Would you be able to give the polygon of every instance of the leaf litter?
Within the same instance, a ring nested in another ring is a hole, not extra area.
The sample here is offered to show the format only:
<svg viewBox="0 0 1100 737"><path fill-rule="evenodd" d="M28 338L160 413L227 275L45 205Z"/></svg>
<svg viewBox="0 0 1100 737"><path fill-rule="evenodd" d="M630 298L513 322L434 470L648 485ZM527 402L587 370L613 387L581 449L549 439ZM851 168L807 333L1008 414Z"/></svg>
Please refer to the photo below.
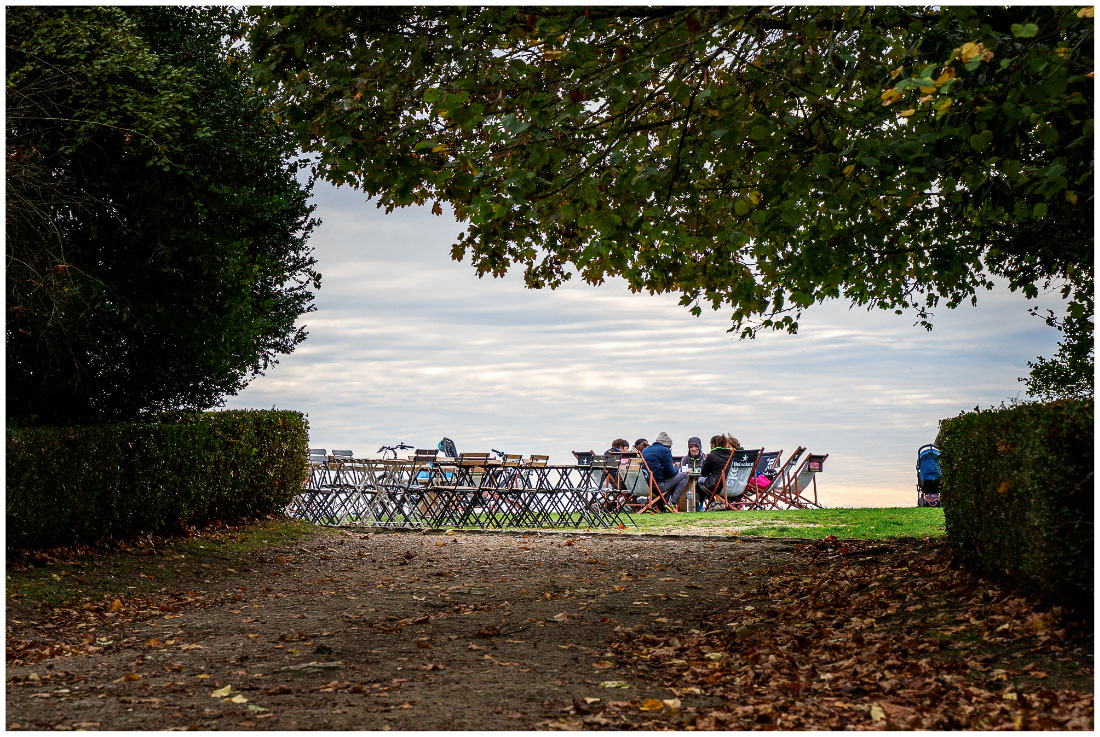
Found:
<svg viewBox="0 0 1100 737"><path fill-rule="evenodd" d="M110 723L112 729L915 729L1092 729L1092 629L1065 612L972 576L954 565L942 540L806 541L569 534L368 533L323 531L311 537L243 557L207 558L210 568L149 593L119 575L115 591L82 603L50 607L9 591L7 630L7 726L11 729L60 729ZM96 561L109 566L126 551Z"/></svg>

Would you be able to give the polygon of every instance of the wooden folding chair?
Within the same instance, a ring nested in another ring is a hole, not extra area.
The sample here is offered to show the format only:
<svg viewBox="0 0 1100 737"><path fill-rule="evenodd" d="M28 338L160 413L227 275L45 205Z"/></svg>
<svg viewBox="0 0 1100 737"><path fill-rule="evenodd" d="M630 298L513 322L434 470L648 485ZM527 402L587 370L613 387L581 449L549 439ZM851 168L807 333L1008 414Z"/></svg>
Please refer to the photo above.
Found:
<svg viewBox="0 0 1100 737"><path fill-rule="evenodd" d="M619 475L619 491L624 507L635 513L640 511L648 502L649 491L648 484L643 468L643 460L639 457L627 459L625 465L620 464Z"/></svg>
<svg viewBox="0 0 1100 737"><path fill-rule="evenodd" d="M521 473L519 474L526 488L534 489L541 488L548 488L549 482L547 475L547 469L549 456L532 454L529 458L521 462Z"/></svg>
<svg viewBox="0 0 1100 737"><path fill-rule="evenodd" d="M782 450L777 451L762 452L753 476L764 475L768 476L769 472L774 473L781 463Z"/></svg>
<svg viewBox="0 0 1100 737"><path fill-rule="evenodd" d="M785 509L784 500L788 494L787 487L791 480L790 476L791 471L795 468L806 448L799 446L782 465L769 486L765 489L759 489L754 492L753 497L743 508L756 510L765 509Z"/></svg>
<svg viewBox="0 0 1100 737"><path fill-rule="evenodd" d="M643 455L640 459L642 466L642 472L648 488L648 503L643 506L638 513L653 512L659 511L654 507L659 503L663 505L666 511L673 513L680 513L675 505L670 504L665 494L661 489Z"/></svg>
<svg viewBox="0 0 1100 737"><path fill-rule="evenodd" d="M816 475L823 470L823 463L829 454L807 454L796 470L791 473L791 481L786 485L782 499L790 508L801 509L810 507L821 508L817 498L816 483Z"/></svg>
<svg viewBox="0 0 1100 737"><path fill-rule="evenodd" d="M722 476L722 481L712 497L713 502L721 509L731 510L740 508L737 503L744 493L749 480L753 477L759 460L763 452L763 448L747 450L743 449L732 452L728 460ZM735 501L730 503L731 495Z"/></svg>
<svg viewBox="0 0 1100 737"><path fill-rule="evenodd" d="M595 455L594 451L588 450L590 451L572 451L572 453L575 457L578 466L586 466L590 465Z"/></svg>

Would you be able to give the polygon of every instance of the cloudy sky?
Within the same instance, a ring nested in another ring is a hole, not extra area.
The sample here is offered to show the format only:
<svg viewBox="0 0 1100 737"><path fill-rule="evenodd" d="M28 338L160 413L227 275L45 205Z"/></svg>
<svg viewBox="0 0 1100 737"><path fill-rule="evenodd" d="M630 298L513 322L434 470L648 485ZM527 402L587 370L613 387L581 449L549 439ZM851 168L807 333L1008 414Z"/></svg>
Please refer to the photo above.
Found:
<svg viewBox="0 0 1100 737"><path fill-rule="evenodd" d="M671 296L632 295L620 280L592 288L580 282L555 291L524 289L520 272L502 279L479 279L468 262L451 262L449 248L462 228L452 217L431 215L426 208L382 213L355 191L319 184L315 195L322 224L311 240L323 279L314 311L302 318L310 333L306 342L226 406L292 409L308 414L311 447L345 448L365 457L399 442L432 449L444 435L454 439L459 452L549 453L552 462L571 462L571 450L605 451L616 437L653 439L662 430L672 436L674 454L686 453L687 437L731 432L748 448L791 451L800 445L830 455L818 480L819 497L826 506L915 506L915 455L919 445L935 440L939 419L1022 395L1027 360L1055 352L1058 334L1027 313L1027 301L1005 289L983 294L978 307L938 311L932 333L913 325L915 317L854 309L834 302L809 309L798 335L766 334L747 342L728 334L728 314L720 312L694 317Z"/></svg>

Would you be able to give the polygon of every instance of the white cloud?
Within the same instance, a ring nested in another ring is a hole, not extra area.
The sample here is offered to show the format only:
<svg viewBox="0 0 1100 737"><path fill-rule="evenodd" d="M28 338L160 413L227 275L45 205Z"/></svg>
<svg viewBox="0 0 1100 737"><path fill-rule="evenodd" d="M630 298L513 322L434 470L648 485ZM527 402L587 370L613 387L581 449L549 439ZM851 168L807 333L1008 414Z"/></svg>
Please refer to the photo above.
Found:
<svg viewBox="0 0 1100 737"><path fill-rule="evenodd" d="M632 440L667 430L682 453L688 436L733 432L746 447L792 450L797 444L830 455L818 487L826 505L914 505L917 447L934 439L940 419L1021 394L1027 360L1054 352L1057 335L1027 313L1025 300L1004 290L981 295L979 307L938 311L932 334L912 325L913 318L854 309L835 302L810 308L797 335L763 333L754 341L736 340L722 311L695 318L670 295L630 294L619 279L598 287L573 282L555 291L526 290L519 275L479 279L469 264L450 261L450 247L461 228L451 218L430 216L425 209L382 213L353 193L318 185L318 214L325 221L312 240L323 278L315 312L302 317L311 336L298 350L227 403L230 407L280 407L309 413L312 447L350 448L363 455L400 441L431 448L446 434L461 450L547 453L557 462L572 461L571 450L605 450L616 436Z"/></svg>

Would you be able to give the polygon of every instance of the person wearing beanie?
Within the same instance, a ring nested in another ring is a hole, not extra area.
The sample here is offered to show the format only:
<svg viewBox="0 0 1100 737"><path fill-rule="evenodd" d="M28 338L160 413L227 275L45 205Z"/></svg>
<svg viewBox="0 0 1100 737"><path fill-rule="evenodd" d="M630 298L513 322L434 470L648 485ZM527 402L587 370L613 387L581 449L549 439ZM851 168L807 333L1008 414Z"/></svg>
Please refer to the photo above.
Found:
<svg viewBox="0 0 1100 737"><path fill-rule="evenodd" d="M688 443L688 454L683 457L680 462L680 469L686 471L698 472L700 469L704 460L701 450L702 445L700 438L694 436L689 438Z"/></svg>
<svg viewBox="0 0 1100 737"><path fill-rule="evenodd" d="M653 480L667 499L669 503L674 509L687 486L690 479L688 474L675 468L671 452L672 440L665 432L661 432L653 443L643 451L642 455L653 476ZM664 507L659 502L658 507Z"/></svg>

